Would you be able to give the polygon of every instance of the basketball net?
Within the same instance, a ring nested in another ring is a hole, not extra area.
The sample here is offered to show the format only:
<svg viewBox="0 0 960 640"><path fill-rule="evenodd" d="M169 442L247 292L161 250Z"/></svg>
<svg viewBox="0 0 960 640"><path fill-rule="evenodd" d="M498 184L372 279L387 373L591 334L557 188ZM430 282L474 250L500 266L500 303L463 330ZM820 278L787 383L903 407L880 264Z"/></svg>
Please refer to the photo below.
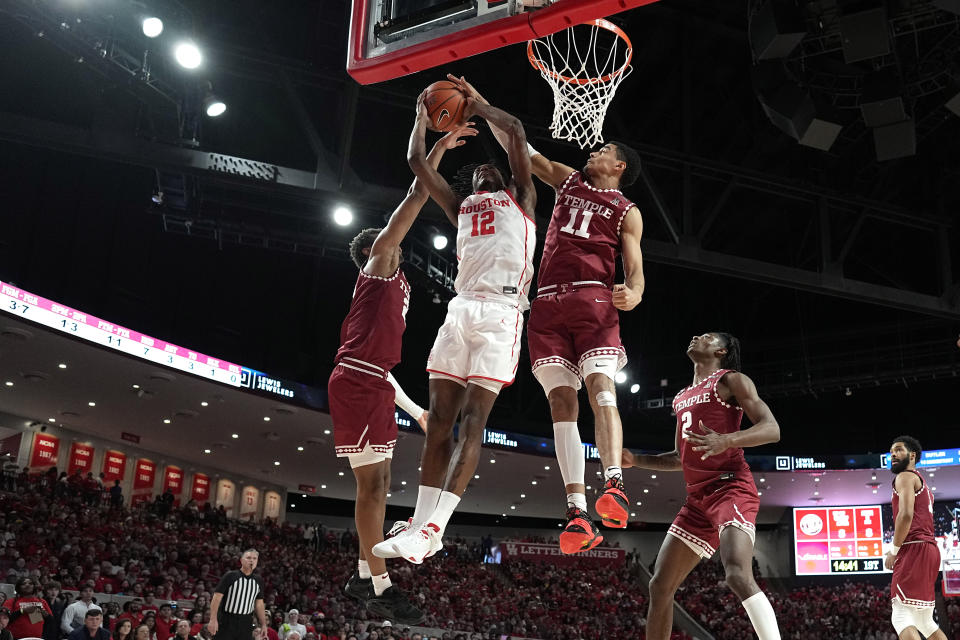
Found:
<svg viewBox="0 0 960 640"><path fill-rule="evenodd" d="M632 45L627 35L619 27L604 19L595 19L528 43L528 59L550 86L554 96L553 120L550 129L554 138L577 142L581 148L592 147L603 141L602 129L606 113L619 85L631 72Z"/></svg>

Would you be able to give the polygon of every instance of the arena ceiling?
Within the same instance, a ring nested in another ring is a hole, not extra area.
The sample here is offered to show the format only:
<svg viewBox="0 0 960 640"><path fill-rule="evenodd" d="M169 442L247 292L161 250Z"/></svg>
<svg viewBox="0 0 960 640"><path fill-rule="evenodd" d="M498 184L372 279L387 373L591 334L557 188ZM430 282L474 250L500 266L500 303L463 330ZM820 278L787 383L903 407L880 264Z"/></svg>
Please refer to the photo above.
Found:
<svg viewBox="0 0 960 640"><path fill-rule="evenodd" d="M380 225L411 179L404 155L416 94L445 71L468 76L493 102L521 116L532 144L549 156L578 166L584 152L551 139L546 128L552 106L549 92L517 46L378 85L359 87L344 71L348 1L290 0L281 8L253 0L158 2L143 7L169 17L170 30L189 31L205 51L205 64L187 76L155 54L149 85L117 65L135 66L146 45L135 38L95 39L107 15L123 18L123 2L14 1L0 8L0 156L5 213L0 218L0 279L138 330L276 375L322 387L329 373L356 274L343 249L357 227ZM620 398L629 446L664 450L673 444L673 419L660 404L690 380L684 349L690 335L714 329L730 330L744 341L744 370L755 378L783 426L783 440L762 452L804 453L882 451L899 432L913 432L928 447L956 447L957 417L950 404L960 366L956 277L960 118L943 108L936 132L918 139L916 156L877 163L869 134L852 126L830 153L802 146L771 124L755 96L745 3L665 0L616 18L635 42L634 73L620 89L607 120L606 136L637 146L646 164L649 180L628 190L644 212L647 289L642 304L621 319L630 362ZM445 311L443 285L425 275L415 285L399 378L415 398L427 395L422 365ZM522 365L516 383L502 394L491 420L514 431L550 436L549 411L536 382ZM427 208L411 235L411 258L451 259L453 254L422 249L445 224L437 208ZM203 168L201 158L213 153L249 159L248 171L285 169L274 183ZM498 155L486 132L441 169ZM221 119L205 119L195 110L208 81L229 107ZM336 204L351 204L358 222L347 230L331 224L329 212ZM553 196L541 188L537 213L543 231ZM105 45L112 42L138 54L119 59ZM931 3L902 1L890 5L913 11ZM158 188L166 194L162 206L150 202ZM838 2L824 1L817 11L836 9Z"/></svg>

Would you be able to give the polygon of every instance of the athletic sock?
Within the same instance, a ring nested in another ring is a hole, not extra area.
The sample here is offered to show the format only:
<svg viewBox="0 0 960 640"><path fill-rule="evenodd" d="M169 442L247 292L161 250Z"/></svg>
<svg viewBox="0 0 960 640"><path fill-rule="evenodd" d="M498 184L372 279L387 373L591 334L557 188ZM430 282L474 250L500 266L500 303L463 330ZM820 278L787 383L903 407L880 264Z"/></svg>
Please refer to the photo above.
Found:
<svg viewBox="0 0 960 640"><path fill-rule="evenodd" d="M764 593L761 591L746 599L742 603L760 640L780 640L781 638L774 610L768 599Z"/></svg>
<svg viewBox="0 0 960 640"><path fill-rule="evenodd" d="M578 429L577 422L555 422L553 426L556 455L562 478L566 487L572 484L584 484L585 458L583 447Z"/></svg>
<svg viewBox="0 0 960 640"><path fill-rule="evenodd" d="M392 586L392 583L388 573L386 571L383 575L372 576L372 581L375 595L380 596L388 588Z"/></svg>
<svg viewBox="0 0 960 640"><path fill-rule="evenodd" d="M587 509L587 503L586 498L584 493L567 493L567 503L568 507L574 506L584 511L588 510Z"/></svg>
<svg viewBox="0 0 960 640"><path fill-rule="evenodd" d="M419 488L416 506L412 519L411 531L415 531L429 519L436 508L441 494L440 488L421 485Z"/></svg>
<svg viewBox="0 0 960 640"><path fill-rule="evenodd" d="M359 578L364 579L368 579L372 577L372 576L368 562L365 560L358 560L358 574Z"/></svg>
<svg viewBox="0 0 960 640"><path fill-rule="evenodd" d="M604 475L605 481L613 477L618 476L622 477L622 470L620 466L610 466L605 469Z"/></svg>
<svg viewBox="0 0 960 640"><path fill-rule="evenodd" d="M459 503L461 498L452 492L444 491L440 494L439 500L433 513L428 520L428 522L434 524L439 530L441 537L449 520Z"/></svg>

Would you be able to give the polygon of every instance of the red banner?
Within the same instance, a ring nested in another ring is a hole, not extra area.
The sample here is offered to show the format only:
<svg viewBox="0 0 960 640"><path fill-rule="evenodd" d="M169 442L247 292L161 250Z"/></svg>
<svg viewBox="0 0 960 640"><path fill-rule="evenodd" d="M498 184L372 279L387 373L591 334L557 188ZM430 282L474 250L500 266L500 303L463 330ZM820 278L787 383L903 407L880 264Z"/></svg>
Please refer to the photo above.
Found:
<svg viewBox="0 0 960 640"><path fill-rule="evenodd" d="M182 493L183 487L183 472L181 468L177 466L170 465L166 467L164 475L163 490L165 492L169 489L172 494L178 496Z"/></svg>
<svg viewBox="0 0 960 640"><path fill-rule="evenodd" d="M210 478L206 474L200 473L195 473L192 482L191 496L193 500L202 505L209 501L210 491Z"/></svg>
<svg viewBox="0 0 960 640"><path fill-rule="evenodd" d="M115 450L107 450L104 456L103 469L103 473L107 482L112 482L115 480L123 480L125 473L127 457L125 453Z"/></svg>
<svg viewBox="0 0 960 640"><path fill-rule="evenodd" d="M84 475L88 472L92 471L92 466L94 451L94 446L84 443L74 442L71 446L67 469L68 475L73 475L75 471L80 471Z"/></svg>
<svg viewBox="0 0 960 640"><path fill-rule="evenodd" d="M154 462L148 459L137 459L135 470L133 489L136 490L152 489L154 485L155 481L156 466Z"/></svg>
<svg viewBox="0 0 960 640"><path fill-rule="evenodd" d="M59 448L59 438L54 436L43 433L34 433L33 446L29 466L33 472L39 471L56 465L57 463Z"/></svg>
<svg viewBox="0 0 960 640"><path fill-rule="evenodd" d="M560 550L559 545L521 542L504 542L499 545L502 553L502 561L521 560L549 563L562 566L584 565L613 567L623 565L625 561L626 550L619 548L608 548L600 547L570 555L565 554Z"/></svg>

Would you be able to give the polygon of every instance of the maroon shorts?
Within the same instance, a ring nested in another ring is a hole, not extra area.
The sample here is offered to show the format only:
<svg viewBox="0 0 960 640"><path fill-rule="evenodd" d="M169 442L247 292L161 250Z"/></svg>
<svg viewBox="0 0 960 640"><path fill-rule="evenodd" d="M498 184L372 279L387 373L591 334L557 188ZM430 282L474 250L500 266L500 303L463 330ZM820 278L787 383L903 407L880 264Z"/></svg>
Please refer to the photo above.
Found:
<svg viewBox="0 0 960 640"><path fill-rule="evenodd" d="M582 377L581 366L586 359L597 356L617 356L619 369L626 364L626 355L620 339L618 310L612 304L612 290L602 287L587 287L538 297L532 303L528 326L528 342L533 371L545 365L562 365L578 377Z"/></svg>
<svg viewBox="0 0 960 640"><path fill-rule="evenodd" d="M941 553L936 543L918 542L903 545L898 553L891 582L891 598L907 606L922 608L935 607L935 585L941 565Z"/></svg>
<svg viewBox="0 0 960 640"><path fill-rule="evenodd" d="M714 485L708 486L706 491L688 496L685 503L669 528L668 532L681 540L697 554L705 558L711 557L719 546L720 534L726 526L735 526L749 535L753 542L755 538L755 523L759 505L757 490L752 478L735 478L728 481L719 481Z"/></svg>
<svg viewBox="0 0 960 640"><path fill-rule="evenodd" d="M331 374L328 385L330 412L334 427L334 440L337 457L352 456L365 453L373 457L373 462L391 457L398 433L394 406L395 391L392 385L383 378L338 365Z"/></svg>

